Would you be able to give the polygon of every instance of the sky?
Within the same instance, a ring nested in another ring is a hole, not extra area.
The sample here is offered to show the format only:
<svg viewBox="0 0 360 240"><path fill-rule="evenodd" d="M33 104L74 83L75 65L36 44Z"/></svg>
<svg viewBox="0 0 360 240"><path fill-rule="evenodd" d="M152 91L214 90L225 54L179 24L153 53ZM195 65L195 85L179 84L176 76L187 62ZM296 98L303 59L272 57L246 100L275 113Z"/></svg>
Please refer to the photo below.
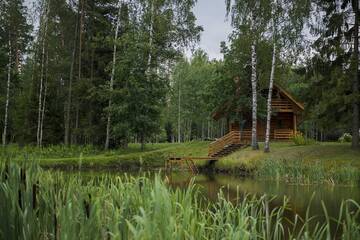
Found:
<svg viewBox="0 0 360 240"><path fill-rule="evenodd" d="M222 59L222 55L220 52L220 45L221 41L227 41L228 37L232 30L230 25L230 21L226 21L226 17L225 0L198 0L198 1L195 7L194 12L197 18L197 24L205 28L201 35L201 40L199 44L199 47L207 52L211 60L212 59Z"/></svg>

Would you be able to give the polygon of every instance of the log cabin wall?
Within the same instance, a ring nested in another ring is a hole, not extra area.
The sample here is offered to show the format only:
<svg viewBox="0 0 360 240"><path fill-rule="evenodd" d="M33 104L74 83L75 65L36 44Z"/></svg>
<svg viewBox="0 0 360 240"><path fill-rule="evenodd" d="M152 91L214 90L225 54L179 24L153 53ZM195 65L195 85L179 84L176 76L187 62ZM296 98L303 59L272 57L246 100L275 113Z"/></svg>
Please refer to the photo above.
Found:
<svg viewBox="0 0 360 240"><path fill-rule="evenodd" d="M287 92L276 84L275 83L272 98L272 110L271 129L270 138L277 140L287 140L291 138L297 131L297 125L301 122L302 116L304 109L303 105L298 102ZM224 110L229 106L231 102L227 101L223 106L218 109L218 111L214 112L212 116L213 116L214 120L218 120L225 117L227 124L228 128L224 134L228 133L232 131L241 131L241 135L242 139L251 139L251 130L252 126L251 115L247 113L243 114L248 116L242 124L237 121L229 121L228 116ZM266 119L258 119L257 126L257 137L259 141L264 141L265 137L266 127ZM267 91L265 89L262 93L266 98Z"/></svg>

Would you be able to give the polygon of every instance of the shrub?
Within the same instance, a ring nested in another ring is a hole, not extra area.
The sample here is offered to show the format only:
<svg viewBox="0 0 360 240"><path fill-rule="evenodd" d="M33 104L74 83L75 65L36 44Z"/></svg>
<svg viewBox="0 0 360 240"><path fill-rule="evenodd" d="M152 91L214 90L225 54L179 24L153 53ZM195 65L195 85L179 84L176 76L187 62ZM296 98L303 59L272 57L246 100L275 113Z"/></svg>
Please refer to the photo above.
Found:
<svg viewBox="0 0 360 240"><path fill-rule="evenodd" d="M304 137L302 133L299 133L295 135L292 139L292 141L293 141L295 145L308 145L316 143L314 142L316 141L310 138Z"/></svg>
<svg viewBox="0 0 360 240"><path fill-rule="evenodd" d="M352 135L349 133L345 133L337 140L342 143L351 142L352 140Z"/></svg>

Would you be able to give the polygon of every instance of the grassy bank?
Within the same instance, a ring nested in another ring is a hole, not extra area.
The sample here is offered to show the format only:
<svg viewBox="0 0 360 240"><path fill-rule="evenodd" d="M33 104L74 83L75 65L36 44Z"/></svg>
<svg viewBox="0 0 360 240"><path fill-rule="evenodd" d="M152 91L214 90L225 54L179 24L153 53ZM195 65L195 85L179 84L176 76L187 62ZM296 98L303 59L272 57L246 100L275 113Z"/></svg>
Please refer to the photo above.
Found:
<svg viewBox="0 0 360 240"><path fill-rule="evenodd" d="M286 199L281 205L272 206L272 200L267 196L257 198L249 197L239 198L233 204L220 194L215 202L206 202L202 201L196 186L191 185L185 190L168 188L158 175L152 180L145 176L136 178L103 176L89 180L82 179L81 175L64 175L58 172L43 172L34 164L19 166L15 164L5 165L1 163L0 168L0 239L150 239L332 239L336 236L342 239L358 239L360 235L358 220L360 213L360 206L356 202L349 200L342 203L340 218L334 219L328 217L325 205L324 212L325 221L318 216L306 216L302 218L296 214L289 217Z"/></svg>
<svg viewBox="0 0 360 240"><path fill-rule="evenodd" d="M216 164L215 168L220 171L229 171L234 173L245 170L252 172L258 177L284 180L290 182L305 184L314 183L322 183L327 182L331 184L341 183L344 184L356 185L360 184L360 151L356 151L351 149L349 144L341 143L319 143L303 146L297 146L289 142L280 142L271 144L271 153L265 153L262 151L254 151L249 148L236 152L224 158ZM263 145L260 143L260 149L263 149Z"/></svg>
<svg viewBox="0 0 360 240"><path fill-rule="evenodd" d="M271 153L263 153L263 144L260 144L260 151L254 151L249 148L243 149L223 158L211 166L211 170L236 174L249 174L257 177L281 180L289 182L305 184L318 183L360 185L360 152L352 150L349 144L343 143L319 143L303 146L298 146L290 142L273 142L271 146ZM15 159L19 160L28 159L37 159L42 166L69 169L87 168L96 169L116 169L131 170L160 168L164 166L164 161L170 156L197 156L202 157L207 156L209 142L190 142L178 144L147 144L145 151L141 151L139 144L130 144L128 148L109 151L105 151L89 146L82 147L76 146L67 147L61 146L53 146L40 149L35 147L20 148L13 146L1 150L1 159ZM200 160L197 165L202 168L209 162Z"/></svg>
<svg viewBox="0 0 360 240"><path fill-rule="evenodd" d="M52 167L73 169L76 168L86 168L99 169L106 168L110 169L114 168L129 169L127 170L143 168L158 168L163 167L166 159L170 156L207 156L208 142L190 142L192 143L171 144L167 143L151 144L147 144L145 150L141 152L139 144L129 144L128 148L108 151L104 151L90 146L81 147L77 146L66 147L62 146L51 146L40 149L35 147L28 147L20 148L13 145L5 149L1 149L1 158L6 160L6 158L20 161L24 159L36 159L44 167Z"/></svg>

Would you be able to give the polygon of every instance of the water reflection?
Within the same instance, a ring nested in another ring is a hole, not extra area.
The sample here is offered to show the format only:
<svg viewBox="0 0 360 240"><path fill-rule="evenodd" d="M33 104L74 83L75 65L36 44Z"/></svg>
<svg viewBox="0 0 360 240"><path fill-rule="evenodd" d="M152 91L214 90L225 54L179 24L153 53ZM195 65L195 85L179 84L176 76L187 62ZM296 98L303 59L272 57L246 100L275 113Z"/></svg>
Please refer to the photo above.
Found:
<svg viewBox="0 0 360 240"><path fill-rule="evenodd" d="M261 196L265 194L272 196L276 196L272 204L276 206L282 205L284 197L288 198L290 207L294 213L304 217L310 204L310 216L320 216L324 215L322 201L326 207L329 216L337 218L342 201L350 199L360 202L360 187L323 185L307 185L289 184L281 182L266 180L260 180L252 178L247 178L221 174L214 175L197 175L193 180L196 184L200 186L202 192L212 201L216 200L220 189L228 200L236 202L236 199L245 195L254 195ZM171 180L171 185L175 187L187 188L192 175L181 173L173 173L167 178Z"/></svg>

